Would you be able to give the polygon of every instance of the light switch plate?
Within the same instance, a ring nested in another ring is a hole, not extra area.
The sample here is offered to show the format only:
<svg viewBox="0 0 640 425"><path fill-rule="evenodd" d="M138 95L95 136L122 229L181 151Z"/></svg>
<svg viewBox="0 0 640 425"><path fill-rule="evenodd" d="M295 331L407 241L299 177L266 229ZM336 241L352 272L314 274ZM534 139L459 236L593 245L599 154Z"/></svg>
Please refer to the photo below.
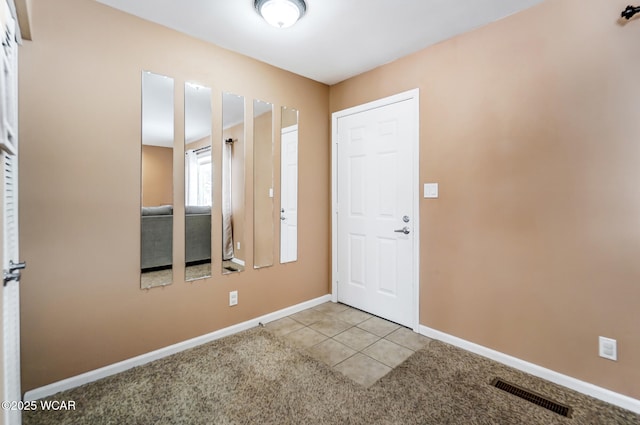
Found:
<svg viewBox="0 0 640 425"><path fill-rule="evenodd" d="M424 198L438 198L438 183L425 183L424 186Z"/></svg>
<svg viewBox="0 0 640 425"><path fill-rule="evenodd" d="M238 304L238 292L237 290L235 291L231 291L229 294L229 306L234 306Z"/></svg>
<svg viewBox="0 0 640 425"><path fill-rule="evenodd" d="M617 340L600 336L599 339L599 356L610 360L617 361Z"/></svg>

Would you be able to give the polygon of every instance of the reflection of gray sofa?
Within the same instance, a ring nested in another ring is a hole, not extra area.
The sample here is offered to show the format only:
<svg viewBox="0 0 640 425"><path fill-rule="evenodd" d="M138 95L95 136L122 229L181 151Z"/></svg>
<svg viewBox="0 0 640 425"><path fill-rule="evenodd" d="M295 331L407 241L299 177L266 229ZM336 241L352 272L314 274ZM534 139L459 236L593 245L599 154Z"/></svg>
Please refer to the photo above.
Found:
<svg viewBox="0 0 640 425"><path fill-rule="evenodd" d="M172 263L173 210L171 205L155 207L142 207L141 238L141 269L170 267ZM186 206L185 231L186 235L185 248L186 264L209 261L211 260L211 208L207 206Z"/></svg>

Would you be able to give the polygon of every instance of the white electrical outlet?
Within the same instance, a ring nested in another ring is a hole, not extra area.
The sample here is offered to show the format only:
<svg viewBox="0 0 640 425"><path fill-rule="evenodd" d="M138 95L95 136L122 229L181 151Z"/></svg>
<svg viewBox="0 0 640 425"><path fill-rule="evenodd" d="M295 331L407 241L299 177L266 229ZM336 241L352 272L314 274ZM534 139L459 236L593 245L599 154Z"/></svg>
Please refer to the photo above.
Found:
<svg viewBox="0 0 640 425"><path fill-rule="evenodd" d="M238 304L238 291L231 291L229 294L229 306L233 306Z"/></svg>
<svg viewBox="0 0 640 425"><path fill-rule="evenodd" d="M237 242L237 249L240 250L241 248L241 243L239 242Z"/></svg>
<svg viewBox="0 0 640 425"><path fill-rule="evenodd" d="M599 356L610 360L617 361L617 340L600 336L599 339Z"/></svg>

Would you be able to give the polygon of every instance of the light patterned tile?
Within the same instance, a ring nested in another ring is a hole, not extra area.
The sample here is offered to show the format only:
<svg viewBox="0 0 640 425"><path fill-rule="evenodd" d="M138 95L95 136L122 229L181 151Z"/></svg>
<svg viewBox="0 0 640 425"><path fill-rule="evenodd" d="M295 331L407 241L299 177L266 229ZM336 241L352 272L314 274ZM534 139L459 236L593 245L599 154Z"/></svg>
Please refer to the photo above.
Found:
<svg viewBox="0 0 640 425"><path fill-rule="evenodd" d="M362 353L367 355L380 362L392 368L396 367L413 354L413 351L389 341L382 339L363 350Z"/></svg>
<svg viewBox="0 0 640 425"><path fill-rule="evenodd" d="M291 315L287 317L289 317L307 326L312 324L323 319L327 318L328 316L321 312L313 309L307 309Z"/></svg>
<svg viewBox="0 0 640 425"><path fill-rule="evenodd" d="M330 366L333 366L356 354L356 351L332 339L328 339L313 346L307 350L311 356L325 363Z"/></svg>
<svg viewBox="0 0 640 425"><path fill-rule="evenodd" d="M276 336L280 337L286 334L302 328L304 325L288 317L284 317L284 318L268 323L265 326L266 329L270 331Z"/></svg>
<svg viewBox="0 0 640 425"><path fill-rule="evenodd" d="M315 307L313 307L313 310L319 311L326 314L334 314L343 311L349 307L343 304L330 302L326 302Z"/></svg>
<svg viewBox="0 0 640 425"><path fill-rule="evenodd" d="M412 350L416 351L422 349L432 340L429 338L414 332L407 328L401 327L395 331L385 337L385 339Z"/></svg>
<svg viewBox="0 0 640 425"><path fill-rule="evenodd" d="M338 313L334 316L339 319L352 325L356 325L361 323L370 318L373 317L372 315L356 309L352 308L348 308Z"/></svg>
<svg viewBox="0 0 640 425"><path fill-rule="evenodd" d="M342 332L352 326L348 324L332 317L328 317L324 319L316 322L309 326L310 328L315 330L329 337L332 337Z"/></svg>
<svg viewBox="0 0 640 425"><path fill-rule="evenodd" d="M355 355L336 365L334 369L356 382L365 387L369 387L393 369L367 356L360 353L355 354Z"/></svg>
<svg viewBox="0 0 640 425"><path fill-rule="evenodd" d="M381 337L384 337L399 328L400 326L392 322L376 317L373 317L357 325L358 327Z"/></svg>
<svg viewBox="0 0 640 425"><path fill-rule="evenodd" d="M354 349L359 351L367 347L375 342L381 338L364 330L356 327L352 327L341 333L335 336L334 335L334 339Z"/></svg>
<svg viewBox="0 0 640 425"><path fill-rule="evenodd" d="M286 334L284 338L290 341L297 346L304 349L308 348L321 342L327 339L327 336L307 327L305 327L300 329Z"/></svg>

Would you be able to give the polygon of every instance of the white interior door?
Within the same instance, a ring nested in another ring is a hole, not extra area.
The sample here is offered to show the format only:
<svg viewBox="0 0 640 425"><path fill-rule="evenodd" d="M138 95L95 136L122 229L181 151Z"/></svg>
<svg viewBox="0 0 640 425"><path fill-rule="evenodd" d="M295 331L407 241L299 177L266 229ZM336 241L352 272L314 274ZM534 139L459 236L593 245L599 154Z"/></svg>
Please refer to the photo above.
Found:
<svg viewBox="0 0 640 425"><path fill-rule="evenodd" d="M411 328L417 327L417 311L418 219L417 196L418 181L417 166L418 135L417 120L417 91L414 97L402 100L393 99L383 100L362 108L334 114L337 156L334 160L337 174L334 184L334 204L337 226L334 259L337 276L337 300L344 303Z"/></svg>
<svg viewBox="0 0 640 425"><path fill-rule="evenodd" d="M2 162L0 173L0 185L2 193L2 202L0 202L0 213L2 217L2 247L1 258L4 274L2 296L2 335L3 353L2 360L4 401L17 402L21 400L20 365L19 285L21 265L14 267L14 263L18 263L19 256L18 239L18 208L17 109L17 60L16 25L6 2L2 2L0 15L3 25L3 45L1 49L0 94L0 158ZM2 410L4 424L21 424L21 414L19 408Z"/></svg>
<svg viewBox="0 0 640 425"><path fill-rule="evenodd" d="M281 242L280 262L283 263L297 261L297 237L298 215L298 128L295 124L294 126L282 128L281 143Z"/></svg>
<svg viewBox="0 0 640 425"><path fill-rule="evenodd" d="M11 402L21 401L20 360L19 285L19 269L12 272L17 278L8 281L6 273L2 295L3 345L4 395L3 400ZM17 185L17 159L13 154L2 153L2 202L3 228L2 235L3 243L2 258L3 270L7 272L11 270L10 261L18 263ZM21 424L21 415L19 409L4 411L5 424Z"/></svg>

